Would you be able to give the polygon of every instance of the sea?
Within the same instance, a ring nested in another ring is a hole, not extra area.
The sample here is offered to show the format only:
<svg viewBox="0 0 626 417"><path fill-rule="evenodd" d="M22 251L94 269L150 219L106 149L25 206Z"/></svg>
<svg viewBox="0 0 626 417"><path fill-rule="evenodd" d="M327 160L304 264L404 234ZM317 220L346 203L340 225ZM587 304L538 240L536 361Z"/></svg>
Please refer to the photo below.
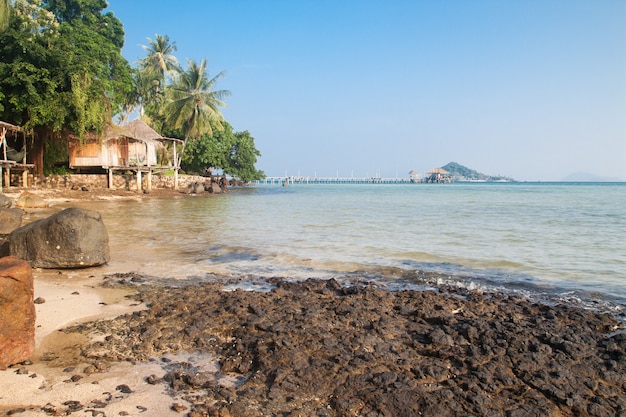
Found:
<svg viewBox="0 0 626 417"><path fill-rule="evenodd" d="M102 201L91 205L102 214L110 238L111 262L103 268L105 273L137 272L157 280L197 282L228 278L229 284L240 288L264 290L268 288L267 278L278 277L295 280L311 278L334 279L348 282L363 281L393 290L413 289L428 290L449 286L484 292L501 292L545 302L574 304L626 315L626 183L512 183L399 184L294 184L284 187L278 184L236 188L223 195L204 195L169 198L146 198L135 201Z"/></svg>

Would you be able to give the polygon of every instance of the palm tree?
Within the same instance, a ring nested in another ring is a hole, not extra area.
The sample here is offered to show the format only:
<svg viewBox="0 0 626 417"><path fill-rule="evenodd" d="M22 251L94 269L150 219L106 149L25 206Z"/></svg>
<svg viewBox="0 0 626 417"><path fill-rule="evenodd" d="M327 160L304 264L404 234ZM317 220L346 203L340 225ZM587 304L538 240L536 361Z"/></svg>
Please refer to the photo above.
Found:
<svg viewBox="0 0 626 417"><path fill-rule="evenodd" d="M128 94L127 101L126 110L129 115L138 106L140 117L143 117L146 107L151 108L155 114L159 112L159 108L163 101L166 79L174 80L180 69L177 58L172 54L177 50L175 42L170 42L169 37L157 34L154 40L147 38L149 44L140 46L147 52L146 56L139 61L138 69L133 76L134 80L134 90Z"/></svg>
<svg viewBox="0 0 626 417"><path fill-rule="evenodd" d="M177 58L172 54L177 51L176 42L170 42L168 36L156 34L154 40L147 38L149 45L141 45L148 55L139 61L140 68L147 73L156 74L163 82L168 75L174 78L180 70Z"/></svg>
<svg viewBox="0 0 626 417"><path fill-rule="evenodd" d="M165 111L167 124L174 129L181 129L186 139L197 139L206 134L211 135L214 127L222 131L221 123L224 119L219 107L227 106L223 100L231 94L226 90L213 90L218 80L226 74L222 71L210 80L206 71L207 62L204 58L199 64L192 60L187 61L187 70L181 73L178 78L169 89L169 99Z"/></svg>

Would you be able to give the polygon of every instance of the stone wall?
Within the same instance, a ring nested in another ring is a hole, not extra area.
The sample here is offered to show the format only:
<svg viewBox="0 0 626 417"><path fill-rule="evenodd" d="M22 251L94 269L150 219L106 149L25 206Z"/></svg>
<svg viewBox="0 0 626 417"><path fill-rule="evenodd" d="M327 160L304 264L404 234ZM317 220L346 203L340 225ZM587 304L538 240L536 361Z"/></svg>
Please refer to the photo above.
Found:
<svg viewBox="0 0 626 417"><path fill-rule="evenodd" d="M45 178L44 182L36 185L37 188L65 189L75 189L85 187L91 189L104 188L108 187L108 174L69 174L67 175L52 175ZM115 189L121 189L137 191L137 181L136 176L133 172L132 174L117 174L113 175L113 184ZM152 189L174 189L174 177L156 174L152 174ZM205 181L207 178L201 176L183 175L179 175L178 179L179 189L184 189L191 183ZM142 173L142 189L148 189L148 177L146 173Z"/></svg>

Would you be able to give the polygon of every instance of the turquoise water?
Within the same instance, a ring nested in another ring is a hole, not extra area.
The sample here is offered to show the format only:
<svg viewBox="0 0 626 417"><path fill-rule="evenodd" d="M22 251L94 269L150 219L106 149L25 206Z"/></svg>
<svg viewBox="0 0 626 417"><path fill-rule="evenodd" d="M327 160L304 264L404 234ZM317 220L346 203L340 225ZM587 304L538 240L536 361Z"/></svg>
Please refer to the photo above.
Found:
<svg viewBox="0 0 626 417"><path fill-rule="evenodd" d="M202 279L212 273L246 277L250 282L259 277L279 276L292 278L358 276L396 288L423 286L434 282L486 290L492 289L545 295L582 303L607 303L620 309L626 302L626 184L539 183L457 183L450 184L372 185L267 185L235 190L223 196L203 196L167 199L145 199L140 202L103 202L94 207L102 213L109 231L112 251L111 271L127 272L137 270L159 277L195 278ZM438 273L425 282L415 275L416 270Z"/></svg>

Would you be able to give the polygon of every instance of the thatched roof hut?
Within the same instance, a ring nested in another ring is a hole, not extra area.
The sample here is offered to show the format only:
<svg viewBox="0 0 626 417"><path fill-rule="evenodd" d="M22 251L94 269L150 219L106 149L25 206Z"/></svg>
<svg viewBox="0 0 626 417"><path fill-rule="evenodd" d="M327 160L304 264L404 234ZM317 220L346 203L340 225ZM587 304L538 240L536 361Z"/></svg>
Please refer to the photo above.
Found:
<svg viewBox="0 0 626 417"><path fill-rule="evenodd" d="M68 141L70 161L70 168L103 168L137 166L150 166L156 164L156 141L138 138L124 126L119 126L111 123L106 125L102 135L90 132L82 141L72 135Z"/></svg>
<svg viewBox="0 0 626 417"><path fill-rule="evenodd" d="M431 169L426 172L429 176L426 182L452 182L452 178L450 176L448 171L440 167L436 167Z"/></svg>
<svg viewBox="0 0 626 417"><path fill-rule="evenodd" d="M426 172L428 174L433 174L446 175L450 173L444 169L439 167L436 167L431 169Z"/></svg>

